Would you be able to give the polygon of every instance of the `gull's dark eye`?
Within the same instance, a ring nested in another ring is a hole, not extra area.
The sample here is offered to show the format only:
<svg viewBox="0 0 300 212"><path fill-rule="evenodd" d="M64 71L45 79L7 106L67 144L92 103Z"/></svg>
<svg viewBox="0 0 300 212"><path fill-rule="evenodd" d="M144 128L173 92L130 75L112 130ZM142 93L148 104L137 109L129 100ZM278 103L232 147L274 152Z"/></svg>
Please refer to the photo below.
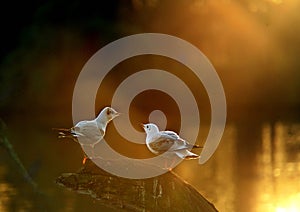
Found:
<svg viewBox="0 0 300 212"><path fill-rule="evenodd" d="M78 127L72 127L71 130L74 131L79 131L81 129Z"/></svg>
<svg viewBox="0 0 300 212"><path fill-rule="evenodd" d="M112 112L108 109L106 113L108 114L106 115L110 115L111 113Z"/></svg>

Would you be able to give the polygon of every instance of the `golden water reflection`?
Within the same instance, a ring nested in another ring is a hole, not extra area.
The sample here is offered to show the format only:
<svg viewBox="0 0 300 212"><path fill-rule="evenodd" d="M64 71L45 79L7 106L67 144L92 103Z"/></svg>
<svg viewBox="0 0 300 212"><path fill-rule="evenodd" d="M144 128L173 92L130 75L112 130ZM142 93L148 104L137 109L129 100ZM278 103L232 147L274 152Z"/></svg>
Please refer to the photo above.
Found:
<svg viewBox="0 0 300 212"><path fill-rule="evenodd" d="M260 169L260 177L257 188L258 194L258 198L257 211L264 211L289 212L300 211L300 151L299 153L300 145L300 125L292 125L290 126L286 124L278 122L273 125L269 124L264 124L262 130L262 151L258 161Z"/></svg>
<svg viewBox="0 0 300 212"><path fill-rule="evenodd" d="M213 156L208 162L203 165L198 165L197 161L183 161L182 164L175 169L176 172L190 183L203 195L216 206L217 209L221 211L235 211L237 187L235 183L236 181L236 174L234 170L237 166L236 159L236 140L237 142L236 128L232 125L227 125L223 138L225 142L221 142L217 150Z"/></svg>
<svg viewBox="0 0 300 212"><path fill-rule="evenodd" d="M0 166L0 211L9 211L8 207L11 203L13 196L17 195L16 194L16 191L14 187L10 184L4 181L4 176L6 172L6 168L2 166Z"/></svg>
<svg viewBox="0 0 300 212"><path fill-rule="evenodd" d="M218 149L211 159L205 164L197 168L197 164L188 161L179 166L176 170L181 176L193 185L222 212L242 211L265 212L291 212L300 211L300 124L277 122L270 122L268 123L257 123L250 127L237 124L228 124L221 143Z"/></svg>

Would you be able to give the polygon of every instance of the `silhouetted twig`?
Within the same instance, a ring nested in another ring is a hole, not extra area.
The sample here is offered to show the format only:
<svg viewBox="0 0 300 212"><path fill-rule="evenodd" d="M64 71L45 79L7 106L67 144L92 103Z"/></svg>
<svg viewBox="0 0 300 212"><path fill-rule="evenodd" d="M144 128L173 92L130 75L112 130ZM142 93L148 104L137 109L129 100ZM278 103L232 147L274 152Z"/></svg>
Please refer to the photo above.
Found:
<svg viewBox="0 0 300 212"><path fill-rule="evenodd" d="M12 145L7 138L5 132L7 127L6 126L4 122L0 118L0 143L8 152L11 157L16 163L18 167L18 168L25 179L34 189L35 190L37 189L37 185L36 183L31 177L21 161L14 149Z"/></svg>

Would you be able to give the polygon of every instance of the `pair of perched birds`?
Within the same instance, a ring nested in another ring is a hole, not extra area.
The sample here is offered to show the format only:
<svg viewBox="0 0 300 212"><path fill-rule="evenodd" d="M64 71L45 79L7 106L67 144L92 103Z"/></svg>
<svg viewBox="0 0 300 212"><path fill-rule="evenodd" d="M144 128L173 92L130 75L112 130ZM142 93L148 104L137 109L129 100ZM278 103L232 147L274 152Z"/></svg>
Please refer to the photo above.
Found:
<svg viewBox="0 0 300 212"><path fill-rule="evenodd" d="M142 124L143 129L146 133L146 144L148 149L153 153L157 155L166 152L174 154L183 159L196 159L200 157L200 156L189 151L189 149L195 148L199 148L199 146L190 144L186 141L184 139L180 138L178 134L172 131L159 131L159 129L156 125L152 123ZM77 141L82 145L87 145L93 147L102 140L105 135L107 124L115 118L121 114L110 107L105 107L94 120L87 120L78 122L75 126L69 129L61 129L63 128L55 129L59 131L59 138L71 138Z"/></svg>

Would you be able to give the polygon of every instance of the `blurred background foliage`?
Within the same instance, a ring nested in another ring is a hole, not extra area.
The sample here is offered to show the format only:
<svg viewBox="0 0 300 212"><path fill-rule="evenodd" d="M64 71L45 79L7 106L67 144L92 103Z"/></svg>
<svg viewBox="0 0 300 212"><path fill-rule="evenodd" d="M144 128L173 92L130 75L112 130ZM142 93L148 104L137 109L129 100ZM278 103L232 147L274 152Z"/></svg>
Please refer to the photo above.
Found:
<svg viewBox="0 0 300 212"><path fill-rule="evenodd" d="M85 3L81 1L64 2L50 1L11 3L1 8L1 14L2 36L0 76L0 106L1 116L7 117L19 114L41 113L64 114L70 120L72 92L76 79L81 69L90 56L106 44L124 36L136 33L153 32L165 33L177 36L190 42L199 48L211 61L215 67L224 85L229 111L243 111L252 110L277 111L297 109L300 102L299 42L300 18L298 14L300 3L292 0L235 1L231 0L206 1L202 0L173 1L169 0L132 0L95 2Z"/></svg>

